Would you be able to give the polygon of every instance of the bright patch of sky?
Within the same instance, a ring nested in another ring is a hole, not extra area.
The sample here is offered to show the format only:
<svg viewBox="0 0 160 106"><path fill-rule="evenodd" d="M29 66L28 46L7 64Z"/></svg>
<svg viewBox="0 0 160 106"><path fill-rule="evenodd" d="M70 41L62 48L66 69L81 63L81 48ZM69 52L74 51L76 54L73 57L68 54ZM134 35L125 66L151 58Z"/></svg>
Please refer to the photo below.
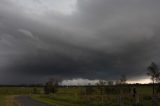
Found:
<svg viewBox="0 0 160 106"><path fill-rule="evenodd" d="M85 85L92 84L90 85L95 85L100 81L98 79L92 80L79 78L78 79L64 80L61 82L61 85L70 85L68 86L73 85ZM132 80L128 80L127 83L130 84L136 84L137 83L142 84L146 84L151 83L151 80L148 78L143 78L145 79L140 79L134 80L136 79ZM109 81L105 80L107 81L103 80L104 81L105 81L107 86L108 83L107 82ZM113 84L115 84L115 81L113 81Z"/></svg>
<svg viewBox="0 0 160 106"><path fill-rule="evenodd" d="M152 83L151 79L147 78L143 79L131 80L127 81L127 83L132 84L138 83L143 84L145 84Z"/></svg>
<svg viewBox="0 0 160 106"><path fill-rule="evenodd" d="M25 12L35 14L42 14L46 12L51 11L58 13L65 14L73 14L71 13L75 11L75 8L77 0L9 0L13 3L16 3L17 4L24 9L25 9Z"/></svg>

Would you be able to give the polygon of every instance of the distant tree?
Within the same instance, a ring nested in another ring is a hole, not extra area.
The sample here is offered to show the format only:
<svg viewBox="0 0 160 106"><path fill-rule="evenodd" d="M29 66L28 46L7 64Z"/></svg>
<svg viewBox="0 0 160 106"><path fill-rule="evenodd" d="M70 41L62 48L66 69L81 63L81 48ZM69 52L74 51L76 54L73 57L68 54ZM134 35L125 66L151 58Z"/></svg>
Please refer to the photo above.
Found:
<svg viewBox="0 0 160 106"><path fill-rule="evenodd" d="M99 80L99 83L98 81L97 86L103 86L107 83L103 80Z"/></svg>
<svg viewBox="0 0 160 106"><path fill-rule="evenodd" d="M120 80L116 80L115 83L115 85L120 85L121 83L121 81Z"/></svg>
<svg viewBox="0 0 160 106"><path fill-rule="evenodd" d="M104 97L103 98L104 91L104 87L106 83L104 80L99 80L99 82L97 84L99 91L100 89L101 98L101 102L103 105Z"/></svg>
<svg viewBox="0 0 160 106"><path fill-rule="evenodd" d="M127 79L126 75L122 75L120 79L120 83L122 84L126 84Z"/></svg>
<svg viewBox="0 0 160 106"><path fill-rule="evenodd" d="M94 88L93 87L89 82L87 87L86 85L86 89L84 90L86 90L86 94L89 95L90 95L94 92Z"/></svg>
<svg viewBox="0 0 160 106"><path fill-rule="evenodd" d="M35 86L33 89L33 94L39 94L40 92Z"/></svg>
<svg viewBox="0 0 160 106"><path fill-rule="evenodd" d="M147 67L148 72L147 75L151 77L153 87L152 91L153 89L153 95L155 92L155 81L156 83L159 79L160 74L158 66L153 62Z"/></svg>
<svg viewBox="0 0 160 106"><path fill-rule="evenodd" d="M47 82L46 83L44 87L44 90L45 94L56 93L58 85L58 81L54 79L51 79Z"/></svg>
<svg viewBox="0 0 160 106"><path fill-rule="evenodd" d="M113 85L113 81L108 81L108 85L111 86Z"/></svg>
<svg viewBox="0 0 160 106"><path fill-rule="evenodd" d="M100 89L100 94L103 95L104 84L105 86L106 82L103 80L99 80L99 82L97 84L99 91Z"/></svg>
<svg viewBox="0 0 160 106"><path fill-rule="evenodd" d="M122 74L124 75L121 75L121 77L119 81L120 82L119 87L120 87L119 92L121 94L128 93L130 91L130 87L128 86L124 86L126 83L127 79L126 75Z"/></svg>

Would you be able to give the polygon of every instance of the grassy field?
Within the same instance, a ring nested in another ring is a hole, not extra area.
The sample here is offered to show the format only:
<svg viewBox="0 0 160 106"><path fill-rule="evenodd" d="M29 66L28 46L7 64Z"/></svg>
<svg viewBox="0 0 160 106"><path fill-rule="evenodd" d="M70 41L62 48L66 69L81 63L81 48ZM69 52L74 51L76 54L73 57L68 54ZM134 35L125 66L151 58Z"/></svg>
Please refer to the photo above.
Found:
<svg viewBox="0 0 160 106"><path fill-rule="evenodd" d="M15 96L20 95L30 95L34 93L39 93L42 91L42 88L38 87L36 87L36 92L35 92L34 88L35 89L34 87L0 87L0 106L20 106L22 105L15 100Z"/></svg>
<svg viewBox="0 0 160 106"><path fill-rule="evenodd" d="M44 95L45 94L37 95L32 95L32 98L39 101L55 106L120 106L120 104L122 104L126 106L133 106L135 105L135 101L132 96L132 93L118 94L119 93L111 94L107 94L103 93L103 95L100 94L97 88L94 88L95 90L93 94L85 94L85 88L78 87L80 88L60 88L56 94ZM140 102L135 106L151 106L152 104L152 97L151 99L152 92L152 88L148 86L140 86L142 87L137 87L138 98L140 99L136 100ZM159 106L160 104L160 99L157 99ZM118 99L121 98L120 100ZM122 103L119 103L120 102Z"/></svg>
<svg viewBox="0 0 160 106"><path fill-rule="evenodd" d="M35 88L36 88L36 92L39 93L43 90L42 89L41 87L0 87L0 94L3 95L24 95L33 94L35 92L34 89Z"/></svg>
<svg viewBox="0 0 160 106"><path fill-rule="evenodd" d="M138 86L140 87L136 87L138 96L137 98L138 98L139 103L135 105L136 100L134 100L132 92L132 88L130 93L128 92L126 92L128 88L128 87L123 90L126 91L121 93L117 91L123 88L117 87L104 87L103 90L104 88L103 92L100 92L100 89L96 87L93 87L92 90L93 90L92 93L88 94L86 91L86 87L82 87L58 88L58 91L54 94L45 95L43 92L43 88L39 87L0 87L0 106L20 106L20 104L14 99L15 95L28 95L32 97L34 99L38 101L46 103L52 106L120 106L120 104L122 104L126 106L152 106L152 87L150 86ZM160 106L160 99L159 98L157 99L159 106Z"/></svg>

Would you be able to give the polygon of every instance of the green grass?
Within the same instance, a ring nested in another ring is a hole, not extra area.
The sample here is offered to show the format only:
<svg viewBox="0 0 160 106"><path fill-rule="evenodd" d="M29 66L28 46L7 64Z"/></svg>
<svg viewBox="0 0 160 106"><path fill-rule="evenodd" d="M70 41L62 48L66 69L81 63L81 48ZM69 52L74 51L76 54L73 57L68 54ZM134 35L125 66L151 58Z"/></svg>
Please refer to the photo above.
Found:
<svg viewBox="0 0 160 106"><path fill-rule="evenodd" d="M36 87L36 92L35 92L34 88L35 90L35 87L0 87L0 106L20 106L20 104L14 99L14 95L29 95L35 93L39 93L39 94L42 93L43 89L39 87Z"/></svg>
<svg viewBox="0 0 160 106"><path fill-rule="evenodd" d="M46 95L42 94L40 95L33 95L32 98L39 101L49 104L52 106L118 106L118 101L117 99L120 94L105 94L103 97L103 103L100 101L102 101L102 97L97 90L99 90L95 88L96 90L94 94L90 95L81 94L84 90L84 88L80 87L76 88L60 88L56 94ZM139 94L140 102L138 106L151 106L152 104L151 98L152 92L152 87L146 86L139 86L141 87L137 87L137 93ZM134 106L134 104L132 94L126 94L121 96L123 97L121 98L125 98L121 101L127 106ZM160 106L160 100L158 100L159 104Z"/></svg>
<svg viewBox="0 0 160 106"><path fill-rule="evenodd" d="M138 87L137 91L139 94L146 95L152 95L152 86L140 86L142 87Z"/></svg>
<svg viewBox="0 0 160 106"><path fill-rule="evenodd" d="M104 93L103 100L103 104L102 101L102 96L100 95L100 91L95 86L93 94L90 94L86 95L84 87L65 88L58 88L58 90L56 94L47 95L43 94L43 88L41 87L36 87L36 94L35 93L34 89L35 87L0 87L0 106L6 106L8 105L4 105L6 100L6 99L10 99L7 101L13 101L12 98L5 98L6 96L19 95L31 95L33 99L34 99L41 102L46 103L52 106L118 106L118 98L120 94L116 93L112 94L113 93L106 94L108 93ZM152 86L140 86L135 88L137 88L137 93L139 94L140 98L140 104L136 106L151 106L152 104L151 100L152 90ZM122 101L126 106L134 106L133 103L133 99L132 94L128 94L129 93L120 95L124 98ZM160 106L160 98L158 101ZM10 104L15 104L11 102Z"/></svg>
<svg viewBox="0 0 160 106"><path fill-rule="evenodd" d="M5 99L4 96L0 95L0 106L4 106Z"/></svg>
<svg viewBox="0 0 160 106"><path fill-rule="evenodd" d="M31 97L36 100L50 105L57 106L80 106L78 104L68 103L70 102L56 100L52 99L49 97L43 96L35 95Z"/></svg>
<svg viewBox="0 0 160 106"><path fill-rule="evenodd" d="M0 94L3 95L22 95L33 94L34 92L34 87L0 87ZM36 87L37 91L37 93L44 93L42 91L44 90L40 87Z"/></svg>

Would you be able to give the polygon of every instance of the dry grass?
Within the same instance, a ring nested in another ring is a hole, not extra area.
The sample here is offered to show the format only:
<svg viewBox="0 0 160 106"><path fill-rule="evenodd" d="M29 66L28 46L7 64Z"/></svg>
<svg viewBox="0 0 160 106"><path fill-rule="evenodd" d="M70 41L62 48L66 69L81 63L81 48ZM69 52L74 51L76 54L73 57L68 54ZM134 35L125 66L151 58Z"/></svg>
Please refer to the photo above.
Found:
<svg viewBox="0 0 160 106"><path fill-rule="evenodd" d="M4 100L4 106L23 106L15 100L15 96L6 96Z"/></svg>

